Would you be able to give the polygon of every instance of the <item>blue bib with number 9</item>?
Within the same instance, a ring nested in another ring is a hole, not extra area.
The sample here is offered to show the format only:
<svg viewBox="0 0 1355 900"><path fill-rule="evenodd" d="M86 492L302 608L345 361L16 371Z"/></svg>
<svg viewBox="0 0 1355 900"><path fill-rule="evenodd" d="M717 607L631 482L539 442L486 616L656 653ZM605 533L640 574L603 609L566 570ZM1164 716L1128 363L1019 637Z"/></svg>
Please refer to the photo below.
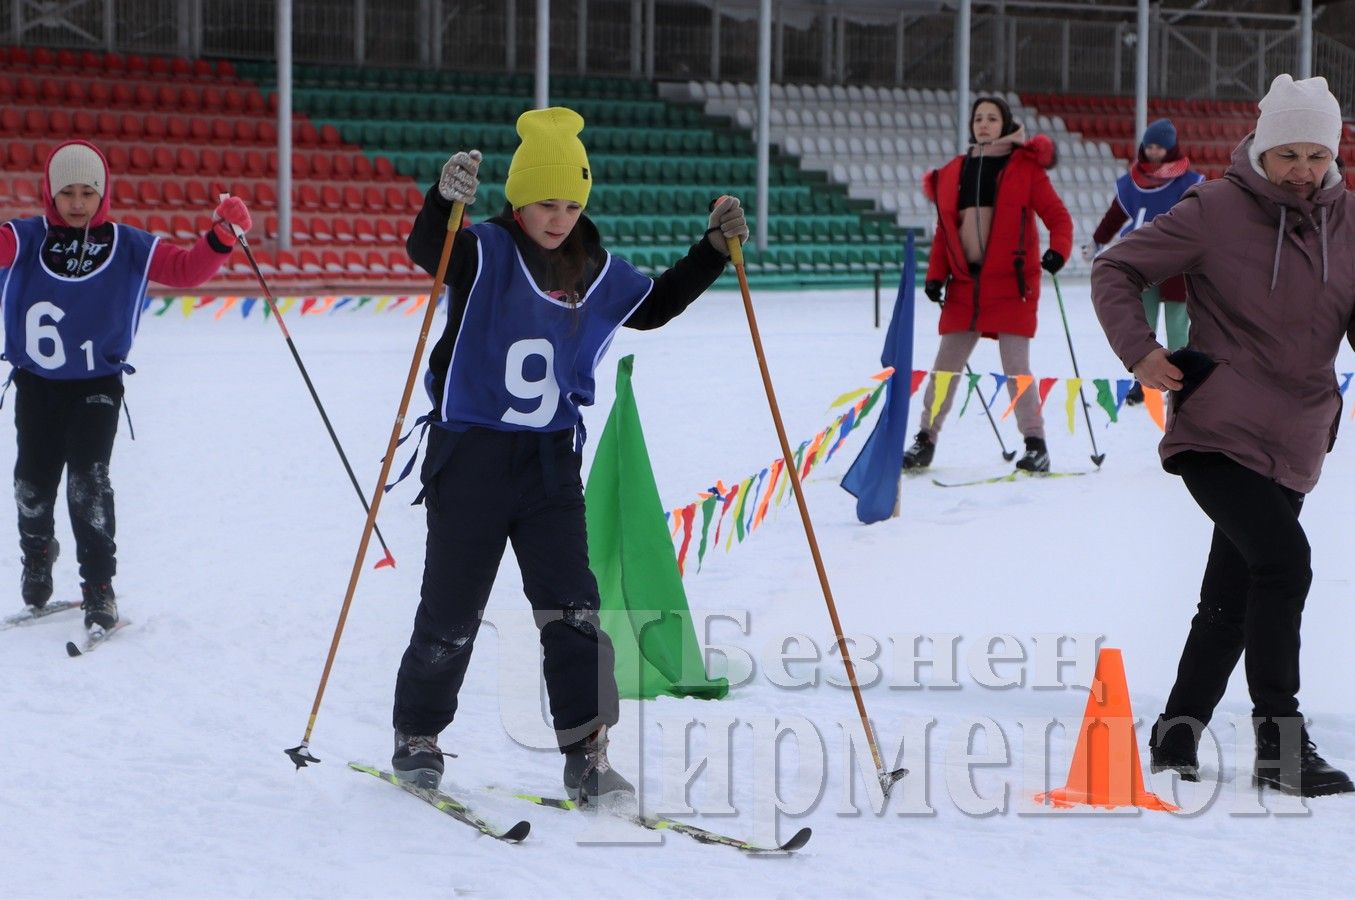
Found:
<svg viewBox="0 0 1355 900"><path fill-rule="evenodd" d="M535 284L510 235L501 226L485 223L472 226L479 252L478 269L453 351L439 408L443 424L454 429L472 425L504 430L554 431L574 427L580 420L579 408L594 402L595 368L620 327L653 288L653 281L622 259L608 255L604 268L580 302L574 306L548 295Z"/></svg>
<svg viewBox="0 0 1355 900"><path fill-rule="evenodd" d="M146 231L116 224L108 261L86 276L64 277L53 274L44 262L43 245L49 238L46 219L37 217L9 221L19 242L15 259L10 269L0 271L4 288L0 294L5 332L5 356L12 365L50 379L67 380L94 378L122 372L138 326L146 289L150 260L158 238Z"/></svg>

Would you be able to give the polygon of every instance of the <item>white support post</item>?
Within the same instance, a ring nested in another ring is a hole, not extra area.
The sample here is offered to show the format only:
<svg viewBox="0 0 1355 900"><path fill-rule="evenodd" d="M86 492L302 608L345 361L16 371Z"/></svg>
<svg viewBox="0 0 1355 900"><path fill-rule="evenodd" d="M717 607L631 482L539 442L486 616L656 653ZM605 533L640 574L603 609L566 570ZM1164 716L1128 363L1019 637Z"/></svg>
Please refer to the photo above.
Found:
<svg viewBox="0 0 1355 900"><path fill-rule="evenodd" d="M291 249L292 217L292 28L292 0L277 0L276 11L277 101L278 211L278 248L284 250Z"/></svg>
<svg viewBox="0 0 1355 900"><path fill-rule="evenodd" d="M588 48L588 0L577 0L576 39L576 73L581 76L587 74Z"/></svg>
<svg viewBox="0 0 1355 900"><path fill-rule="evenodd" d="M770 141L769 137L771 66L771 0L760 0L758 26L757 113L756 231L757 249L764 253L768 247L770 210L769 175Z"/></svg>
<svg viewBox="0 0 1355 900"><path fill-rule="evenodd" d="M1312 0L1302 0L1299 27L1300 34L1299 61L1299 78L1312 78L1313 34L1313 5Z"/></svg>
<svg viewBox="0 0 1355 900"><path fill-rule="evenodd" d="M968 145L969 126L970 63L972 12L972 0L959 0L956 18L955 47L955 75L957 119L957 153L964 153Z"/></svg>
<svg viewBox="0 0 1355 900"><path fill-rule="evenodd" d="M550 0L537 0L536 9L536 31L534 100L536 109L546 108L549 104L550 16Z"/></svg>
<svg viewBox="0 0 1355 900"><path fill-rule="evenodd" d="M1150 24L1149 19L1149 0L1138 0L1137 20L1135 133L1136 139L1141 137L1147 125L1149 49Z"/></svg>

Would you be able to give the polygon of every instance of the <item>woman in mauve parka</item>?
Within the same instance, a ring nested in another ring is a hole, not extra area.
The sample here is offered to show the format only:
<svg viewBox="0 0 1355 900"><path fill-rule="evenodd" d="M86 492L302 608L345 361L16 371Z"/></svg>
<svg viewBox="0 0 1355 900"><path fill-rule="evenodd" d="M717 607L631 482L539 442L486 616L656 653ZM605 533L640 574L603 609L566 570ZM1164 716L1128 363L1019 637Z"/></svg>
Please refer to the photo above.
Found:
<svg viewBox="0 0 1355 900"><path fill-rule="evenodd" d="M1029 374L1029 344L1036 331L1042 268L1052 274L1061 269L1072 248L1072 220L1045 173L1057 159L1052 141L1042 134L1029 140L1001 98L980 96L973 105L970 118L971 145L968 152L924 176L924 191L937 207L938 221L926 275L925 294L943 307L939 323L941 341L932 371L961 373L981 336L997 339L1004 373L1010 375ZM952 379L934 419L931 414L936 387L934 378L927 388L918 434L904 455L904 470L925 470L934 456L936 439L961 380ZM1037 394L1027 390L1016 404L1017 425L1025 439L1026 454L1016 463L1018 469L1035 472L1048 471L1050 466ZM1050 247L1041 257L1037 215L1050 232ZM1015 397L1015 380L1008 387Z"/></svg>
<svg viewBox="0 0 1355 900"><path fill-rule="evenodd" d="M1349 778L1319 757L1298 708L1300 624L1312 576L1309 544L1298 518L1304 497L1318 481L1324 456L1334 445L1342 404L1333 366L1341 341L1355 336L1355 200L1346 191L1335 161L1343 128L1340 106L1321 77L1297 81L1280 74L1261 103L1257 128L1236 147L1225 177L1193 187L1172 209L1097 256L1092 275L1093 305L1115 353L1145 387L1173 391L1160 454L1165 470L1179 476L1215 527L1195 614L1168 702L1151 735L1152 770L1177 770L1185 780L1198 780L1197 744L1243 651L1258 751L1253 781L1289 793L1311 796L1355 791ZM1156 339L1142 312L1141 292L1179 273L1185 274L1190 331L1188 347L1169 355Z"/></svg>

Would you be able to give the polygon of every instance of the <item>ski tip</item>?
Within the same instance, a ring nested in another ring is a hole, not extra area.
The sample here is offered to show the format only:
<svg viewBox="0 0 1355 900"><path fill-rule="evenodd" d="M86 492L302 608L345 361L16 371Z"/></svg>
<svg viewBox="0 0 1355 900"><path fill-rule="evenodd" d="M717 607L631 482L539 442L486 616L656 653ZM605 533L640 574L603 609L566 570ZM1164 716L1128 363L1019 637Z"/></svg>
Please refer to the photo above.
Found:
<svg viewBox="0 0 1355 900"><path fill-rule="evenodd" d="M68 657L74 658L82 655L81 649L73 642L68 641L66 645L66 650Z"/></svg>
<svg viewBox="0 0 1355 900"><path fill-rule="evenodd" d="M804 847L809 841L812 836L812 829L809 827L804 827L788 840L780 845L778 849L784 852L794 852Z"/></svg>
<svg viewBox="0 0 1355 900"><path fill-rule="evenodd" d="M521 820L500 835L498 839L508 842L517 843L523 841L529 834L531 827L531 823L526 820Z"/></svg>

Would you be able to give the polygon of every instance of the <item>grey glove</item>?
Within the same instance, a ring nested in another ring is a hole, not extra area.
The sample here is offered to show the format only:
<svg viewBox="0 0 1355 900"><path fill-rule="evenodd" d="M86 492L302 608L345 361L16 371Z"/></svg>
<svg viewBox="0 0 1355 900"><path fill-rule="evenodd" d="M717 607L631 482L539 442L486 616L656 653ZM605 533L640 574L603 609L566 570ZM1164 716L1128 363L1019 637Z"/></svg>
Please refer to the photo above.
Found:
<svg viewBox="0 0 1355 900"><path fill-rule="evenodd" d="M482 154L477 150L458 152L449 158L442 170L438 186L439 194L446 200L470 205L475 202L478 183L478 167L482 159Z"/></svg>
<svg viewBox="0 0 1355 900"><path fill-rule="evenodd" d="M737 236L742 241L746 241L749 235L749 231L741 204L737 197L727 195L722 197L713 204L709 219L710 228L705 235L712 246L723 255L729 257L728 238Z"/></svg>

